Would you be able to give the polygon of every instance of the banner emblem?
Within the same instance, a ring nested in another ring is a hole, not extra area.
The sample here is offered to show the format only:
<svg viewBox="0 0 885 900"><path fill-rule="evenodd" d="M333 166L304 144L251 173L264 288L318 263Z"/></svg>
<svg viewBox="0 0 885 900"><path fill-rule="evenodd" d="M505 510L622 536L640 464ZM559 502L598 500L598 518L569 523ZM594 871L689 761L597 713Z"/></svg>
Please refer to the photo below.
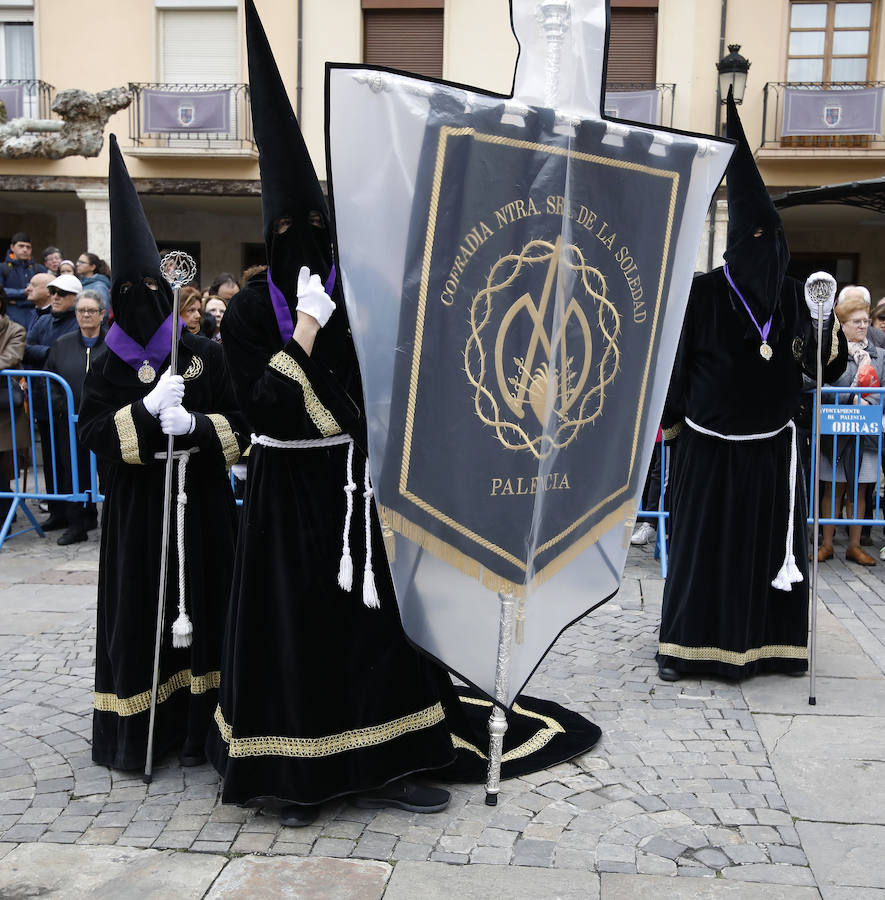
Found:
<svg viewBox="0 0 885 900"><path fill-rule="evenodd" d="M191 125L194 122L195 110L193 105L181 105L178 109L178 119L181 125L186 127Z"/></svg>
<svg viewBox="0 0 885 900"><path fill-rule="evenodd" d="M824 110L824 116L827 126L834 127L838 124L841 118L842 110L840 106L827 106Z"/></svg>

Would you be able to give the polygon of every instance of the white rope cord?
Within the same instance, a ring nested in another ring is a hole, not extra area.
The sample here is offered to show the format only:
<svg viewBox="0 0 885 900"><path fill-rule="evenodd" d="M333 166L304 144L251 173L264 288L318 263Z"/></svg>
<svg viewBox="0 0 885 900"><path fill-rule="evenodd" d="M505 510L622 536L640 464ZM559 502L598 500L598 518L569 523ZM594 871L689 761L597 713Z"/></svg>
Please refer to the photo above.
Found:
<svg viewBox="0 0 885 900"><path fill-rule="evenodd" d="M781 566L771 583L774 588L783 591L791 591L792 584L803 582L803 577L798 568L793 550L795 497L797 466L797 450L796 427L792 420L775 430L766 433L735 435L727 435L702 427L685 416L685 423L695 431L705 435L732 442L742 442L757 441L772 438L789 428L791 432L790 479L787 526L785 544L785 556Z"/></svg>
<svg viewBox="0 0 885 900"><path fill-rule="evenodd" d="M178 571L178 603L179 615L172 627L172 640L174 648L185 648L191 646L192 641L193 627L186 610L186 602L185 511L187 500L185 489L186 473L189 456L189 452L183 452L178 458L177 533Z"/></svg>
<svg viewBox="0 0 885 900"><path fill-rule="evenodd" d="M251 443L277 449L313 449L348 444L345 487L346 507L342 543L342 552L339 564L338 583L341 589L350 592L353 586L353 564L350 548L349 535L352 521L353 505L353 495L356 489L352 471L353 461L353 438L346 434L317 439L295 440L281 440L265 435L259 435L252 433ZM367 607L375 609L380 608L380 601L377 592L372 564L371 525L371 499L374 493L371 487L367 460L364 476L364 513L366 533L366 557L364 566L363 601Z"/></svg>
<svg viewBox="0 0 885 900"><path fill-rule="evenodd" d="M373 490L371 486L369 472L368 461L367 459L364 473L365 527L366 553L363 586L363 602L366 607L373 609L381 608L374 577L372 562L371 515L371 501L373 494Z"/></svg>
<svg viewBox="0 0 885 900"><path fill-rule="evenodd" d="M339 565L338 584L345 591L351 591L353 583L353 564L350 551L349 534L351 525L353 508L353 495L357 487L353 479L352 469L353 453L353 441L349 441L346 466L346 481L345 485L346 507L342 552Z"/></svg>

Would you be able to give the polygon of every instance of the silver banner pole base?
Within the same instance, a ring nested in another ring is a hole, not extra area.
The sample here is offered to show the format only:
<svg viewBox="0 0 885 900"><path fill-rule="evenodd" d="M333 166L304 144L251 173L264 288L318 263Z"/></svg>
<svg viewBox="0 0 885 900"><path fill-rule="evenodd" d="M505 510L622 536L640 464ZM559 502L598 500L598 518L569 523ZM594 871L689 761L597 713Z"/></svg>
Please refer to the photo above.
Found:
<svg viewBox="0 0 885 900"><path fill-rule="evenodd" d="M499 593L501 605L499 627L499 642L495 683L495 697L497 702L490 717L488 728L490 736L485 804L491 806L496 806L500 787L500 774L504 736L508 727L505 710L507 699L511 667L511 652L513 636L515 601L512 594Z"/></svg>

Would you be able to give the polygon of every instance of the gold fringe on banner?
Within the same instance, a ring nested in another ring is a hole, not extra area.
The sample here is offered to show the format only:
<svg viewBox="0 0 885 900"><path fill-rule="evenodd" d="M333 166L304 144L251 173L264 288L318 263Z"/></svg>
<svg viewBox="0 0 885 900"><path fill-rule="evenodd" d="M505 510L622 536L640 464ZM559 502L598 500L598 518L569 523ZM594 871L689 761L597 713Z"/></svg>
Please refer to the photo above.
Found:
<svg viewBox="0 0 885 900"><path fill-rule="evenodd" d="M632 500L621 505L598 523L585 535L556 557L533 577L528 584L517 584L484 567L476 560L407 519L398 512L378 504L379 516L388 528L475 580L491 591L508 594L524 601L530 590L547 581L601 538L604 534L624 521L632 512L633 504ZM520 606L520 611L524 613L525 607L524 602ZM524 640L524 628L519 636Z"/></svg>

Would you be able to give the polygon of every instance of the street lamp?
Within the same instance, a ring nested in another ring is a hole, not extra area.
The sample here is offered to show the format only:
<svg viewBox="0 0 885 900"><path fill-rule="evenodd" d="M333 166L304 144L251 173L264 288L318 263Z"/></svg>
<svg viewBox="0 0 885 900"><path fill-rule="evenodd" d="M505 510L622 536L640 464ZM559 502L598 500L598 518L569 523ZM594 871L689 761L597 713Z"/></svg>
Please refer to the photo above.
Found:
<svg viewBox="0 0 885 900"><path fill-rule="evenodd" d="M730 52L717 63L717 67L719 74L719 89L720 103L725 103L728 95L729 88L732 88L735 103L740 105L744 95L748 71L751 63L737 51L741 50L739 44L729 44L728 48Z"/></svg>

